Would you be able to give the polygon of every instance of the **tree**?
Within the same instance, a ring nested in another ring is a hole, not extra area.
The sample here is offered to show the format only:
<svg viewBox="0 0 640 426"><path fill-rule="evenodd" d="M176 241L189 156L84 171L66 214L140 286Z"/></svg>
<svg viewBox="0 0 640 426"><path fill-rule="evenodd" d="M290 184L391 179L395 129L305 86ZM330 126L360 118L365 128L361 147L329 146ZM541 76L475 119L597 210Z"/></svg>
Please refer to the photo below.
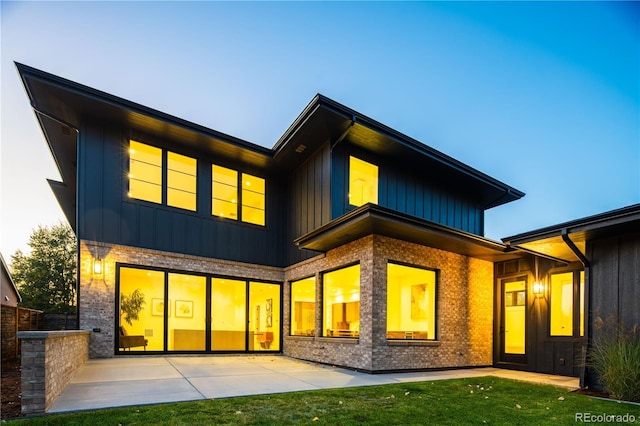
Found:
<svg viewBox="0 0 640 426"><path fill-rule="evenodd" d="M31 253L24 255L20 249L11 257L11 264L12 276L23 298L21 306L51 312L65 313L75 311L76 297L77 263L77 244L73 230L66 224L60 223L49 227L40 226L31 233L28 245L31 247Z"/></svg>

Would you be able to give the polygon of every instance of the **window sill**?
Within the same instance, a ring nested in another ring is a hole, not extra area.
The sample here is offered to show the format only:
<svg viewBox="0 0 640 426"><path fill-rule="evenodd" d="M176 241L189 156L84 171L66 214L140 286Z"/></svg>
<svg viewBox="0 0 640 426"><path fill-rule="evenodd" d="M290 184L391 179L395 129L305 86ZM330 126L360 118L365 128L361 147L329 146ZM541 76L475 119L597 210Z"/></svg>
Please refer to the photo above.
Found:
<svg viewBox="0 0 640 426"><path fill-rule="evenodd" d="M405 340L387 340L387 346L411 346L432 347L437 347L441 346L441 342L433 340L412 340L409 339Z"/></svg>
<svg viewBox="0 0 640 426"><path fill-rule="evenodd" d="M359 338L337 337L319 337L318 336L317 341L322 343L337 344L359 344Z"/></svg>
<svg viewBox="0 0 640 426"><path fill-rule="evenodd" d="M287 336L285 336L285 340L300 341L313 341L315 338L315 336L292 335L291 335Z"/></svg>

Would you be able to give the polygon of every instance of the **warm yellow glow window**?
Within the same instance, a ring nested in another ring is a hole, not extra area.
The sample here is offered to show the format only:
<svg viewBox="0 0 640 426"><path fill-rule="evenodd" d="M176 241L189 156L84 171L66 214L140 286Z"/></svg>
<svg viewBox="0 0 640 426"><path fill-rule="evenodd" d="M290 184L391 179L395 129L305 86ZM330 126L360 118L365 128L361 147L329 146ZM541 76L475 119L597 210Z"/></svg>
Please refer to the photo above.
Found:
<svg viewBox="0 0 640 426"><path fill-rule="evenodd" d="M292 282L291 285L291 335L311 336L315 335L316 280L314 276L305 279Z"/></svg>
<svg viewBox="0 0 640 426"><path fill-rule="evenodd" d="M259 225L265 225L265 181L264 179L248 174L244 173L242 175L242 221Z"/></svg>
<svg viewBox="0 0 640 426"><path fill-rule="evenodd" d="M387 339L435 339L436 275L435 271L389 263L388 262L387 273Z"/></svg>
<svg viewBox="0 0 640 426"><path fill-rule="evenodd" d="M167 205L194 211L196 210L196 193L197 171L197 161L193 158L171 152L167 152Z"/></svg>
<svg viewBox="0 0 640 426"><path fill-rule="evenodd" d="M129 150L129 197L156 203L162 203L162 149L131 140Z"/></svg>
<svg viewBox="0 0 640 426"><path fill-rule="evenodd" d="M585 288L584 283L584 278L585 276L584 271L580 271L580 280L579 284L580 290L580 326L580 336L584 336L584 320L585 300L585 296L584 292Z"/></svg>
<svg viewBox="0 0 640 426"><path fill-rule="evenodd" d="M238 172L221 166L212 165L212 215L237 220L238 216Z"/></svg>
<svg viewBox="0 0 640 426"><path fill-rule="evenodd" d="M378 204L378 167L374 165L354 157L350 156L349 169L349 204L356 206L360 206L369 203Z"/></svg>
<svg viewBox="0 0 640 426"><path fill-rule="evenodd" d="M168 273L168 300L169 304L168 327L168 351L202 351L206 349L205 327L206 323L206 306L207 302L206 295L207 279L203 276L197 276L186 274Z"/></svg>
<svg viewBox="0 0 640 426"><path fill-rule="evenodd" d="M507 354L525 354L525 347L526 337L525 333L526 317L526 281L505 282L503 299L504 303L503 307L504 311L504 352Z"/></svg>
<svg viewBox="0 0 640 426"><path fill-rule="evenodd" d="M550 299L550 322L551 326L550 333L551 336L573 336L573 272L566 273L554 274L551 275Z"/></svg>
<svg viewBox="0 0 640 426"><path fill-rule="evenodd" d="M249 327L250 333L249 350L264 351L276 351L280 350L281 331L280 318L280 304L281 286L275 284L256 282L249 282Z"/></svg>
<svg viewBox="0 0 640 426"><path fill-rule="evenodd" d="M340 337L359 337L360 329L360 264L325 273L323 277L323 319L324 323L323 330L323 336Z"/></svg>

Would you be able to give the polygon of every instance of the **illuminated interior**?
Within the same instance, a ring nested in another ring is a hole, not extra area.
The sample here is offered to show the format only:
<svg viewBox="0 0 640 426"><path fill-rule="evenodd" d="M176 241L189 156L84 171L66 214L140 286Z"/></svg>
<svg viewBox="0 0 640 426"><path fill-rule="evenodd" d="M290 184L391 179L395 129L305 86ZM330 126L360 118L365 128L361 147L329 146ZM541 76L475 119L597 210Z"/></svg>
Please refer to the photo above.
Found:
<svg viewBox="0 0 640 426"><path fill-rule="evenodd" d="M262 350L280 350L280 333L281 328L280 319L280 286L273 284L254 282L250 282L249 301L249 350L261 351Z"/></svg>
<svg viewBox="0 0 640 426"><path fill-rule="evenodd" d="M242 175L242 221L259 225L265 225L265 180L261 178L244 173Z"/></svg>
<svg viewBox="0 0 640 426"><path fill-rule="evenodd" d="M291 335L310 336L315 336L315 330L316 281L315 276L301 280L292 282L291 285Z"/></svg>
<svg viewBox="0 0 640 426"><path fill-rule="evenodd" d="M221 166L212 165L212 215L237 220L238 216L238 172Z"/></svg>
<svg viewBox="0 0 640 426"><path fill-rule="evenodd" d="M129 151L129 188L128 197L158 203L162 203L162 149L131 140Z"/></svg>
<svg viewBox="0 0 640 426"><path fill-rule="evenodd" d="M359 337L360 327L360 264L351 266L323 274L323 319L324 323L323 332L323 336L338 337Z"/></svg>
<svg viewBox="0 0 640 426"><path fill-rule="evenodd" d="M378 204L378 166L369 163L354 157L350 155L349 172L349 191L348 195L350 204L354 206L360 206L369 203Z"/></svg>
<svg viewBox="0 0 640 426"><path fill-rule="evenodd" d="M504 292L503 296L504 304L504 331L505 353L510 354L525 354L525 343L526 287L525 281L516 281L504 284Z"/></svg>
<svg viewBox="0 0 640 426"><path fill-rule="evenodd" d="M239 280L213 278L211 281L211 334L212 332L211 340L212 350L244 350L246 346L245 340L246 332L246 282Z"/></svg>
<svg viewBox="0 0 640 426"><path fill-rule="evenodd" d="M140 351L149 350L160 351L164 350L164 315L165 309L164 278L164 272L134 268L122 267L120 271L119 318L119 351ZM139 312L135 307L140 307Z"/></svg>
<svg viewBox="0 0 640 426"><path fill-rule="evenodd" d="M201 351L205 350L206 344L205 326L206 322L206 277L182 274L168 273L169 291L168 298L169 302L168 323L168 351L174 351L196 350Z"/></svg>
<svg viewBox="0 0 640 426"><path fill-rule="evenodd" d="M584 321L585 299L585 293L584 278L585 276L584 271L580 271L579 283L580 299L580 319L579 325L580 323L580 336L584 336Z"/></svg>
<svg viewBox="0 0 640 426"><path fill-rule="evenodd" d="M573 336L573 272L552 274L550 288L550 336Z"/></svg>
<svg viewBox="0 0 640 426"><path fill-rule="evenodd" d="M194 211L196 210L197 162L196 159L171 152L167 152L167 205Z"/></svg>
<svg viewBox="0 0 640 426"><path fill-rule="evenodd" d="M118 327L120 331L118 341L119 351L207 351L207 329L211 330L210 351L280 351L281 329L281 286L277 284L248 281L237 279L211 277L210 324L207 328L207 289L209 278L205 276L159 271L130 267L119 267L119 298L120 313ZM165 280L168 286L168 292L165 296ZM165 318L168 329L165 333Z"/></svg>
<svg viewBox="0 0 640 426"><path fill-rule="evenodd" d="M387 339L435 339L436 275L435 271L388 263L387 270Z"/></svg>

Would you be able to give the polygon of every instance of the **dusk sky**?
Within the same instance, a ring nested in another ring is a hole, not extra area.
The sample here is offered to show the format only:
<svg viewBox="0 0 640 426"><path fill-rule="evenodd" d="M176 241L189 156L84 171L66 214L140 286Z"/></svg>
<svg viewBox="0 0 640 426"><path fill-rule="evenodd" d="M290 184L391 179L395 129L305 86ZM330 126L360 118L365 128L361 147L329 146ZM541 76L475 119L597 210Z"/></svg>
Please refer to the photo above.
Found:
<svg viewBox="0 0 640 426"><path fill-rule="evenodd" d="M15 61L266 147L272 147L317 92L329 97L526 193L524 199L486 211L485 235L493 240L640 202L640 3L606 2L392 2L103 2L1 2L0 250L7 261L17 248L25 250L32 228L66 220L45 179L61 179L15 68Z"/></svg>

